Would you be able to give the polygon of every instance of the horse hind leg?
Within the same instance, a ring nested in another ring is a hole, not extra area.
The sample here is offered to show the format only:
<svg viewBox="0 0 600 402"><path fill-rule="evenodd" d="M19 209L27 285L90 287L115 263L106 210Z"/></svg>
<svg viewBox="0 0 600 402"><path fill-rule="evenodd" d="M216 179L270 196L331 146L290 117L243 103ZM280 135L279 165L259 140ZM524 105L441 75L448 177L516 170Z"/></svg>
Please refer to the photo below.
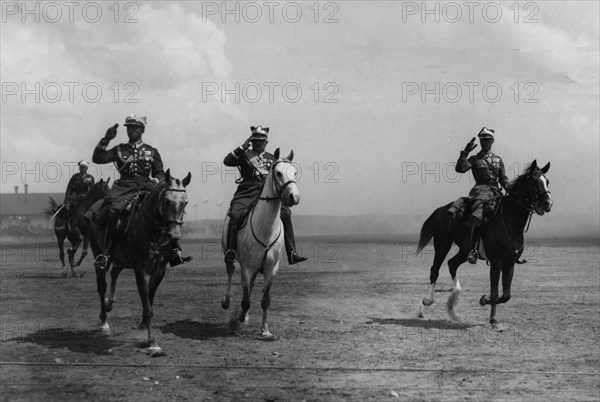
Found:
<svg viewBox="0 0 600 402"><path fill-rule="evenodd" d="M434 248L435 252L434 259L433 263L430 269L430 288L428 293L426 297L422 300L422 304L419 311L419 317L423 318L423 313L422 306L430 306L434 303L434 298L435 286L438 279L439 275L440 268L451 247L451 242L441 242L434 239Z"/></svg>
<svg viewBox="0 0 600 402"><path fill-rule="evenodd" d="M223 309L227 309L230 307L231 293L231 287L232 277L234 273L235 269L235 265L234 262L226 262L226 267L228 278L227 290L221 301L221 305Z"/></svg>

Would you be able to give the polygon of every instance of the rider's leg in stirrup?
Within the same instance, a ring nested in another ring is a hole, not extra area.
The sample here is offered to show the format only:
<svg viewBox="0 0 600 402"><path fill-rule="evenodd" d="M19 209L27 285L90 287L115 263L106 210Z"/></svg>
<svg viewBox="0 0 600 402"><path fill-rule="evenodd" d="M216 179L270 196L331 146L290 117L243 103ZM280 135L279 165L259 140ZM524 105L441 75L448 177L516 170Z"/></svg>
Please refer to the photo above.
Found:
<svg viewBox="0 0 600 402"><path fill-rule="evenodd" d="M473 211L471 219L471 226L469 245L468 262L472 264L476 263L479 257L478 250L477 250L479 242L480 232L480 228L482 220L482 209L481 205Z"/></svg>
<svg viewBox="0 0 600 402"><path fill-rule="evenodd" d="M172 247L172 253L169 262L170 266L172 267L189 262L193 259L193 256L182 256L182 249L180 245L178 240L173 240L171 245Z"/></svg>
<svg viewBox="0 0 600 402"><path fill-rule="evenodd" d="M229 218L229 222L227 231L226 244L226 251L224 257L224 262L233 262L236 260L237 236L237 225L238 217L230 213Z"/></svg>
<svg viewBox="0 0 600 402"><path fill-rule="evenodd" d="M291 211L288 206L282 205L281 210L280 217L282 221L284 228L284 235L285 247L288 258L288 262L290 265L306 261L307 257L299 255L296 249L295 239L291 217Z"/></svg>

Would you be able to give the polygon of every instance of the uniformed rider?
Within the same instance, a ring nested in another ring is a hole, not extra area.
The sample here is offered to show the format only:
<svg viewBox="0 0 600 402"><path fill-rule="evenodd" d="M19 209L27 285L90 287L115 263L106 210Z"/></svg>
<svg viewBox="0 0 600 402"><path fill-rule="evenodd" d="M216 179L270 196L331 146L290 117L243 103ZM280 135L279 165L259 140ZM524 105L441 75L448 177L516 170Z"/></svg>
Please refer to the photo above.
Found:
<svg viewBox="0 0 600 402"><path fill-rule="evenodd" d="M159 151L150 145L143 142L142 138L147 122L146 117L139 117L134 114L125 118L125 124L130 142L120 144L110 149L107 149L109 142L117 136L118 123L109 128L94 150L92 160L96 164L105 164L114 162L120 174L120 178L114 182L106 199L103 208L107 208L107 221L104 252L96 258L96 266L105 268L110 256L112 241L126 226L126 215L134 197L140 193L150 191L157 183L165 178L162 160ZM192 256L181 258L181 249L178 243L172 244L173 252L169 262L173 266L190 261Z"/></svg>
<svg viewBox="0 0 600 402"><path fill-rule="evenodd" d="M244 211L256 201L262 190L266 178L275 159L273 155L265 151L268 140L269 127L251 126L251 136L239 147L235 149L226 156L223 162L226 166L237 167L240 172L239 184L230 205L229 216L229 224L227 232L225 262L233 262L236 258L237 226ZM291 217L291 209L282 203L280 213L280 217L284 227L284 242L289 264L293 264L306 261L306 257L301 256L297 253Z"/></svg>
<svg viewBox="0 0 600 402"><path fill-rule="evenodd" d="M492 211L492 202L485 202L502 195L500 186L508 192L509 181L505 173L505 168L502 158L491 151L492 145L494 141L494 130L483 127L478 134L481 146L481 151L475 155L467 158L468 154L478 146L475 143L475 137L467 144L464 150L460 152L460 156L455 167L456 172L460 173L464 173L471 170L476 183L469 193L469 201L471 205L471 214L470 251L468 255L468 261L474 265L478 260L477 244L480 234L480 227L484 217L487 217Z"/></svg>
<svg viewBox="0 0 600 402"><path fill-rule="evenodd" d="M87 194L90 191L94 184L94 177L87 173L88 168L88 164L85 160L81 160L78 164L79 172L73 175L70 180L67 187L64 200L65 210L70 214Z"/></svg>

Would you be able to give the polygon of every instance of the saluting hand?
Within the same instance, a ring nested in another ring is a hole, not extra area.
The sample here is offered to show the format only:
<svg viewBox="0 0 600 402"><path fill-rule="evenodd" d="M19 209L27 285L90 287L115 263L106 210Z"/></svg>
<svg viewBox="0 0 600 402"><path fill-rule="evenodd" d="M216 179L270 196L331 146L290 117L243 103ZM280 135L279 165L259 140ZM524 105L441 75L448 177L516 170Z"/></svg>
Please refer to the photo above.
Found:
<svg viewBox="0 0 600 402"><path fill-rule="evenodd" d="M248 137L248 139L246 140L242 146L242 147L245 151L249 148L251 140L249 139L252 137Z"/></svg>
<svg viewBox="0 0 600 402"><path fill-rule="evenodd" d="M106 131L105 138L111 140L115 138L117 134L117 129L119 125L117 122L115 125L111 127Z"/></svg>
<svg viewBox="0 0 600 402"><path fill-rule="evenodd" d="M466 145L464 151L467 153L469 153L478 146L477 145L476 143L475 145L476 137L473 137L470 142Z"/></svg>

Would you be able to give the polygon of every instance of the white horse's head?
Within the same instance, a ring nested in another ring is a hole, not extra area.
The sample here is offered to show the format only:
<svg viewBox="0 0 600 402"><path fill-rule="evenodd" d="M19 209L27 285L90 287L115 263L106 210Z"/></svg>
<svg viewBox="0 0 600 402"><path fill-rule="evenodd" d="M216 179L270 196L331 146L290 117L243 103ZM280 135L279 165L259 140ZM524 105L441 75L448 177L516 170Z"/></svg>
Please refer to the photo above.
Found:
<svg viewBox="0 0 600 402"><path fill-rule="evenodd" d="M290 206L297 205L300 200L300 195L296 184L297 170L296 168L292 163L294 155L293 149L287 157L280 157L280 151L278 147L274 153L275 161L272 167L272 173L273 190L284 205Z"/></svg>

